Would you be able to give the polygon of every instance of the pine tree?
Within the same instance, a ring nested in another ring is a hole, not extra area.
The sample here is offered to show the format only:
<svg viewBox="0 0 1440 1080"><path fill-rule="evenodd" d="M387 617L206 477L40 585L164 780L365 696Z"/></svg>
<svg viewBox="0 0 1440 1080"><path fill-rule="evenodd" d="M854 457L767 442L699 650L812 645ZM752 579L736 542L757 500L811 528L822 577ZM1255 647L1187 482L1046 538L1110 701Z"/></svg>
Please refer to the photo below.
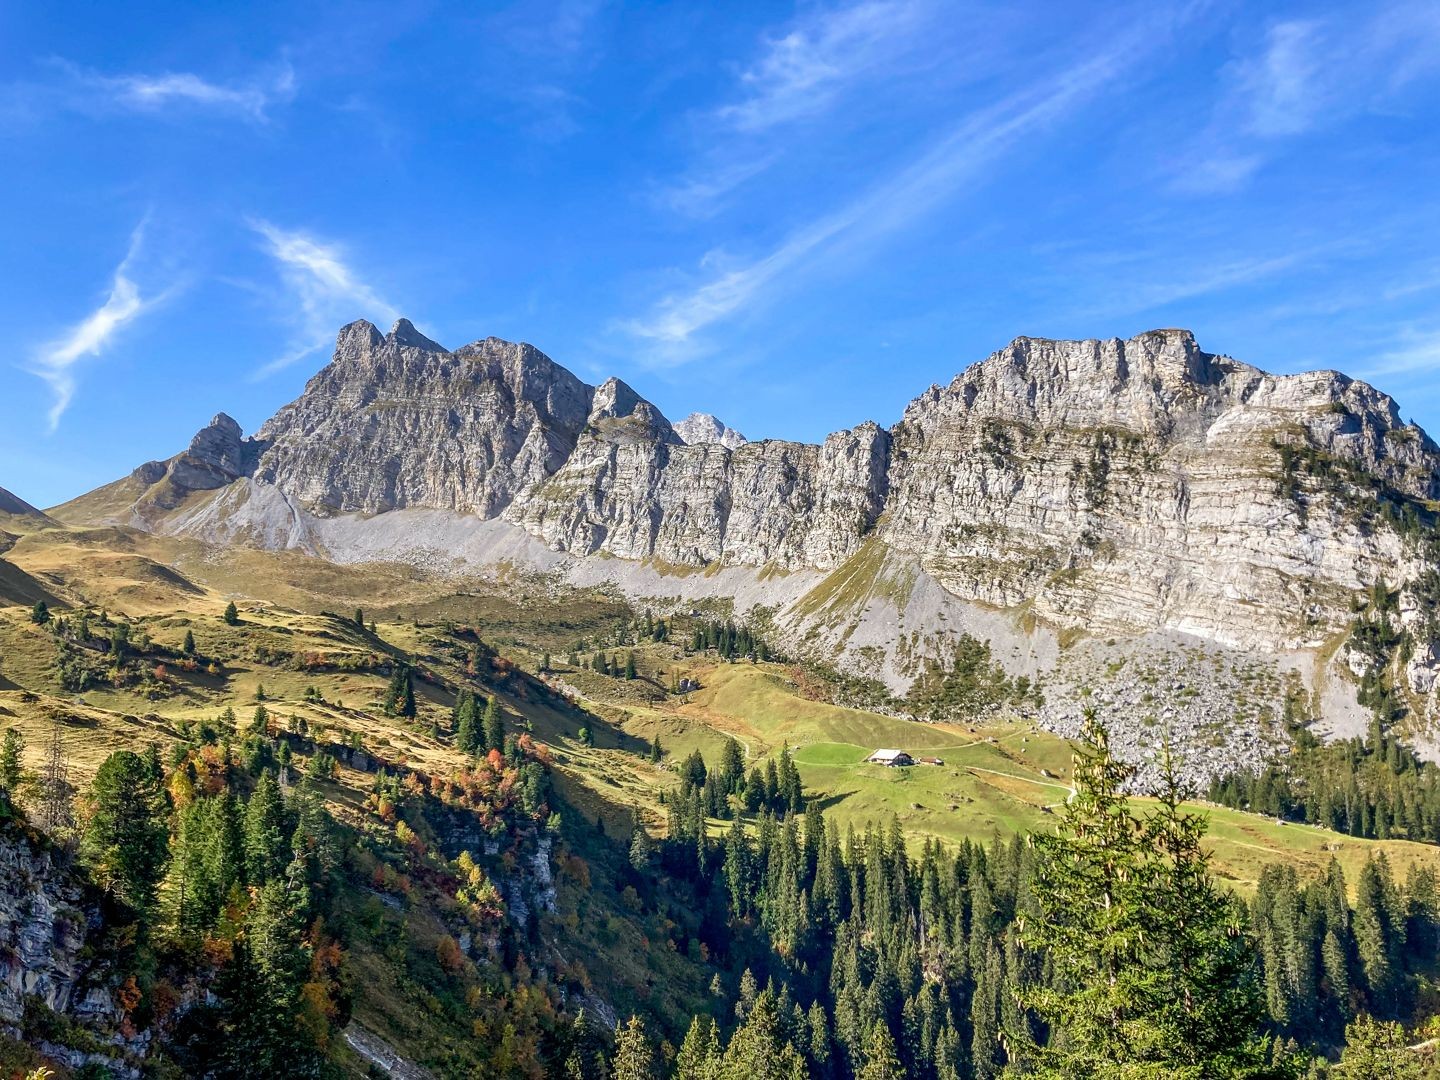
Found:
<svg viewBox="0 0 1440 1080"><path fill-rule="evenodd" d="M228 625L233 626L238 625L240 621L238 610L233 600L227 604L223 614L223 621Z"/></svg>
<svg viewBox="0 0 1440 1080"><path fill-rule="evenodd" d="M633 680L637 677L636 658L636 653L632 650L627 654L624 671L624 678L627 680Z"/></svg>
<svg viewBox="0 0 1440 1080"><path fill-rule="evenodd" d="M363 610L357 606L353 616L353 621L356 627L363 631L365 628L365 620Z"/></svg>
<svg viewBox="0 0 1440 1080"><path fill-rule="evenodd" d="M32 622L37 625L44 625L49 623L52 617L46 602L42 600L36 602L31 611L30 618Z"/></svg>
<svg viewBox="0 0 1440 1080"><path fill-rule="evenodd" d="M662 761L663 751L659 735L657 734L651 742L648 759L653 764L658 764Z"/></svg>
<svg viewBox="0 0 1440 1080"><path fill-rule="evenodd" d="M857 1080L905 1080L905 1072L898 1056L893 1038L887 1026L882 1022L876 1024L866 1051L866 1062L857 1074Z"/></svg>
<svg viewBox="0 0 1440 1080"><path fill-rule="evenodd" d="M1333 1070L1335 1076L1344 1080L1421 1080L1432 1075L1418 1055L1407 1044L1403 1030L1398 1023L1380 1021L1362 1015L1347 1027L1345 1047L1339 1063Z"/></svg>
<svg viewBox="0 0 1440 1080"><path fill-rule="evenodd" d="M570 1026L562 1071L565 1080L605 1080L607 1069L602 1033L590 1020L582 1007Z"/></svg>
<svg viewBox="0 0 1440 1080"><path fill-rule="evenodd" d="M22 758L24 747L24 737L17 729L7 728L4 733L3 740L0 744L0 791L12 796L18 791L22 774Z"/></svg>
<svg viewBox="0 0 1440 1080"><path fill-rule="evenodd" d="M457 698L455 713L455 743L458 749L473 756L479 754L483 748L483 737L478 712L478 704L474 694L467 690L462 690Z"/></svg>
<svg viewBox="0 0 1440 1080"><path fill-rule="evenodd" d="M185 656L194 656L196 652L196 645L192 630L187 629L182 646L182 651Z"/></svg>
<svg viewBox="0 0 1440 1080"><path fill-rule="evenodd" d="M290 854L286 848L287 820L277 783L269 770L262 773L246 808L243 829L243 844L246 881L257 886L277 878L289 860Z"/></svg>
<svg viewBox="0 0 1440 1080"><path fill-rule="evenodd" d="M806 1075L804 1060L793 1045L783 1039L774 995L768 989L756 996L743 1022L733 1035L724 1053L720 1075L721 1080L789 1080Z"/></svg>
<svg viewBox="0 0 1440 1080"><path fill-rule="evenodd" d="M1384 852L1367 859L1357 884L1353 926L1356 945L1372 1012L1383 1018L1397 1018L1402 1006L1404 923L1398 918L1400 903Z"/></svg>

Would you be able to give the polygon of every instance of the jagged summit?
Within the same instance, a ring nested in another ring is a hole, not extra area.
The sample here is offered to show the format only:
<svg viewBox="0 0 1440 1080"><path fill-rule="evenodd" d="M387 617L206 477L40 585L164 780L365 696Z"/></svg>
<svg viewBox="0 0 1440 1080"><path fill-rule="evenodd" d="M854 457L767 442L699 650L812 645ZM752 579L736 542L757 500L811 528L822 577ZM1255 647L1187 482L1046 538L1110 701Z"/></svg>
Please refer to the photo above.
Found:
<svg viewBox="0 0 1440 1080"><path fill-rule="evenodd" d="M437 343L419 332L410 320L402 317L395 322L387 338L403 346L441 352L448 351Z"/></svg>
<svg viewBox="0 0 1440 1080"><path fill-rule="evenodd" d="M719 444L733 450L743 445L748 441L744 435L728 426L711 414L700 412L693 412L682 420L672 425L675 431L688 445L709 444Z"/></svg>

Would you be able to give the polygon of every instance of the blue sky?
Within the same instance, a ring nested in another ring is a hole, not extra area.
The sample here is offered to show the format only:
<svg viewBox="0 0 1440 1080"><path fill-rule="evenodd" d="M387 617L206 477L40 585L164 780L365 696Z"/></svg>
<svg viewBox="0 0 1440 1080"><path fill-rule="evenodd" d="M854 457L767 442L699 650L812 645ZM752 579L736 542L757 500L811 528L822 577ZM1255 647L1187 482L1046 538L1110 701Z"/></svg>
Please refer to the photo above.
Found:
<svg viewBox="0 0 1440 1080"><path fill-rule="evenodd" d="M869 418L892 424L912 397L1018 336L1122 337L1157 326L1189 326L1206 347L1280 372L1330 366L1376 382L1432 431L1440 427L1440 69L1440 6L1432 3L973 3L879 0L834 4L636 5L583 0L537 0L511 5L249 3L193 5L0 4L0 198L7 234L0 251L0 313L9 329L0 402L0 484L41 505L54 504L176 450L219 409L252 431L327 361L336 328L359 316L385 327L401 313L448 347L491 335L529 341L592 382L617 373L673 417L707 409L750 436L810 439Z"/></svg>

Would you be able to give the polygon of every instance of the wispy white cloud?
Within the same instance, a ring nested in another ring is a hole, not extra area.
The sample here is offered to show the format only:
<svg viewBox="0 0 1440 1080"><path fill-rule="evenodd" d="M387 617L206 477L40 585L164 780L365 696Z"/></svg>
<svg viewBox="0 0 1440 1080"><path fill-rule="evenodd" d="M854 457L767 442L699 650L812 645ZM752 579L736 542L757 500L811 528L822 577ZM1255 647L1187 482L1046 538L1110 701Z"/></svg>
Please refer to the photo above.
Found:
<svg viewBox="0 0 1440 1080"><path fill-rule="evenodd" d="M398 311L386 301L348 265L341 247L318 239L302 231L284 229L257 218L249 223L263 241L263 248L278 264L286 289L287 316L296 326L295 336L286 352L260 368L255 376L262 379L324 348L332 340L335 328L360 316L389 322L398 318Z"/></svg>
<svg viewBox="0 0 1440 1080"><path fill-rule="evenodd" d="M288 62L235 83L216 82L192 72L106 74L57 59L53 63L63 76L61 86L46 88L47 95L76 110L101 113L120 111L158 114L174 112L182 109L232 115L258 122L267 121L270 110L293 99L297 84L293 69Z"/></svg>
<svg viewBox="0 0 1440 1080"><path fill-rule="evenodd" d="M865 0L852 6L815 11L781 34L767 39L758 58L739 76L743 97L720 108L716 115L723 121L745 131L763 130L819 112L829 106L837 93L846 85L891 63L906 47L928 13L928 5L919 0Z"/></svg>
<svg viewBox="0 0 1440 1080"><path fill-rule="evenodd" d="M141 248L145 226L143 221L132 232L127 253L113 274L108 294L100 306L34 355L29 369L49 384L53 394L53 403L48 415L49 429L53 432L73 399L78 385L75 367L83 358L99 356L122 329L160 301L162 296L145 298L130 273Z"/></svg>
<svg viewBox="0 0 1440 1080"><path fill-rule="evenodd" d="M1128 38L1117 47L1062 71L1059 75L972 113L903 169L842 208L799 229L775 249L758 259L728 268L697 287L663 298L647 316L620 324L623 330L649 344L655 363L680 363L698 354L696 335L707 327L739 313L762 296L772 295L786 280L797 278L823 261L828 263L841 248L875 241L913 222L942 201L958 194L967 182L979 180L994 161L1021 140L1064 117L1117 76L1132 45ZM724 258L712 252L702 267L722 263Z"/></svg>
<svg viewBox="0 0 1440 1080"><path fill-rule="evenodd" d="M1321 24L1315 21L1296 20L1276 24L1269 28L1265 46L1258 56L1238 63L1235 70L1235 90L1244 108L1243 130L1261 137L1275 137L1299 134L1309 129L1326 107L1322 65L1326 43Z"/></svg>
<svg viewBox="0 0 1440 1080"><path fill-rule="evenodd" d="M811 134L829 118L848 116L859 88L923 68L935 61L934 41L923 32L937 20L934 0L861 0L853 4L812 8L777 30L760 36L753 58L738 71L724 103L691 116L702 136L704 150L678 178L657 185L656 203L688 217L705 218L718 212L732 193L763 173L793 149L801 129Z"/></svg>
<svg viewBox="0 0 1440 1080"><path fill-rule="evenodd" d="M1412 326L1404 328L1396 338L1370 362L1364 363L1358 369L1357 376L1370 380L1395 376L1422 375L1429 377L1440 371L1440 329L1420 329Z"/></svg>
<svg viewBox="0 0 1440 1080"><path fill-rule="evenodd" d="M1333 15L1278 21L1265 25L1256 46L1232 60L1220 73L1221 92L1208 125L1175 164L1174 188L1193 193L1229 193L1240 189L1290 140L1386 106L1415 80L1440 72L1440 8L1427 0L1399 0L1391 3L1357 8L1358 16Z"/></svg>

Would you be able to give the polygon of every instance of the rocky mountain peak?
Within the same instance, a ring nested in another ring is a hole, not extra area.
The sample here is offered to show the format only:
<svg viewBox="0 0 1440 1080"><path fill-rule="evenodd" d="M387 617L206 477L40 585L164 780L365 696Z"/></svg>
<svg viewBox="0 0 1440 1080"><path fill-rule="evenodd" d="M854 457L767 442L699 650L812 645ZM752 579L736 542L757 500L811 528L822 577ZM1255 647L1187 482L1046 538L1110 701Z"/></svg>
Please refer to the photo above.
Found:
<svg viewBox="0 0 1440 1080"><path fill-rule="evenodd" d="M692 412L689 416L673 425L675 432L689 445L718 444L734 450L748 441L744 435L730 427L711 414L700 412Z"/></svg>
<svg viewBox="0 0 1440 1080"><path fill-rule="evenodd" d="M419 332L410 320L402 317L397 320L385 340L404 347L415 348L430 352L447 352L445 348Z"/></svg>
<svg viewBox="0 0 1440 1080"><path fill-rule="evenodd" d="M338 333L334 356L334 360L348 359L367 354L382 343L386 339L372 323L364 319L360 319L343 326Z"/></svg>
<svg viewBox="0 0 1440 1080"><path fill-rule="evenodd" d="M682 442L668 421L654 405L642 397L621 379L611 377L594 389L587 427L600 437L613 441L643 441L677 445Z"/></svg>
<svg viewBox="0 0 1440 1080"><path fill-rule="evenodd" d="M242 430L237 422L227 414L221 412L212 418L209 424L193 437L188 450L189 455L197 465L206 465L233 479L241 475L244 470L242 442Z"/></svg>

